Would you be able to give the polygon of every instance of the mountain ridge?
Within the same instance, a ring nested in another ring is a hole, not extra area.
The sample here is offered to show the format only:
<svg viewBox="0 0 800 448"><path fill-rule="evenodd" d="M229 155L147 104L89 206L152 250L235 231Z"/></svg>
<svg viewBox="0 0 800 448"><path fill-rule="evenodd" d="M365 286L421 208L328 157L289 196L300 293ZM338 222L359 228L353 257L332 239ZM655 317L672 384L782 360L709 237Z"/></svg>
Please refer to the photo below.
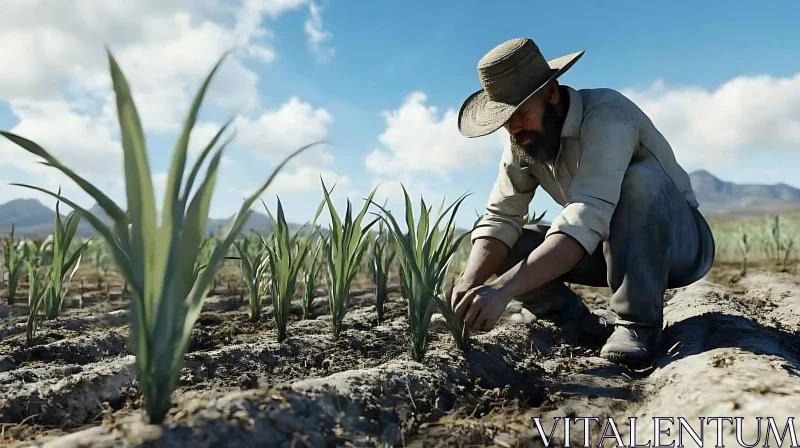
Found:
<svg viewBox="0 0 800 448"><path fill-rule="evenodd" d="M800 212L800 189L784 183L766 184L740 184L723 180L704 169L699 169L688 174L700 205L700 211L705 214L730 216L759 213L777 213ZM55 212L37 199L27 199L21 198L12 200L0 205L0 233L7 235L14 223L15 235L25 236L46 235L52 232L54 216ZM243 230L246 234L253 231L266 235L272 232L269 216L254 209ZM231 219L230 218L209 218L206 227L206 233L216 233ZM97 234L87 221L81 220L77 234L82 237L89 237ZM109 219L96 203L90 210L106 223ZM289 223L290 229L297 231L303 224Z"/></svg>

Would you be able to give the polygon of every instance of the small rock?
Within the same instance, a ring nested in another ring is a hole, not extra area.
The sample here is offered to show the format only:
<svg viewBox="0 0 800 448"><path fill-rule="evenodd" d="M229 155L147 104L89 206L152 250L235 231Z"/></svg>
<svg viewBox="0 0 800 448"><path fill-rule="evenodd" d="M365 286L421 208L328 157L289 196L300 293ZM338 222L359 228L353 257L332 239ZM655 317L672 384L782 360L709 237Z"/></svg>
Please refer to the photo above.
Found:
<svg viewBox="0 0 800 448"><path fill-rule="evenodd" d="M2 355L4 356L0 356L0 372L5 372L13 369L17 367L16 363L14 361L10 356L8 356Z"/></svg>
<svg viewBox="0 0 800 448"><path fill-rule="evenodd" d="M80 296L65 297L62 303L62 309L73 308L82 308L82 300Z"/></svg>
<svg viewBox="0 0 800 448"><path fill-rule="evenodd" d="M327 295L322 297L318 297L314 298L311 305L311 309L317 312L327 312L329 307Z"/></svg>
<svg viewBox="0 0 800 448"><path fill-rule="evenodd" d="M396 446L401 443L402 439L400 428L396 422L385 422L387 419L381 416L382 429L380 437L380 441L391 446Z"/></svg>
<svg viewBox="0 0 800 448"><path fill-rule="evenodd" d="M453 395L446 390L442 389L439 394L435 402L435 405L438 410L445 413L449 412L453 408L454 402Z"/></svg>
<svg viewBox="0 0 800 448"><path fill-rule="evenodd" d="M511 438L509 434L500 432L502 433L498 433L493 439L493 442L500 446L505 447L511 448Z"/></svg>

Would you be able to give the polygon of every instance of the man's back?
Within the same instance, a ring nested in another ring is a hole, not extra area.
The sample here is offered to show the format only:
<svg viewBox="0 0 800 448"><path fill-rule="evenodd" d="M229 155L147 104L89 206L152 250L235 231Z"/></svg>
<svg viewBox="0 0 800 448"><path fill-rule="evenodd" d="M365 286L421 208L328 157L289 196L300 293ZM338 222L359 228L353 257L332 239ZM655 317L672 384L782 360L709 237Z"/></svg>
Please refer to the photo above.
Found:
<svg viewBox="0 0 800 448"><path fill-rule="evenodd" d="M618 198L624 171L631 163L646 161L657 164L667 175L691 206L696 207L697 203L688 174L678 163L669 143L640 108L617 90L604 88L576 90L568 86L562 86L562 94L569 94L569 107L561 132L562 146L551 166L530 166L514 155L507 143L501 162L497 180L491 193L486 215L473 234L473 239L483 236L491 236L501 240L511 247L521 233L522 218L536 190L540 188L565 208L553 223L553 231L562 231L575 237L591 253L599 241L606 238L608 225Z"/></svg>

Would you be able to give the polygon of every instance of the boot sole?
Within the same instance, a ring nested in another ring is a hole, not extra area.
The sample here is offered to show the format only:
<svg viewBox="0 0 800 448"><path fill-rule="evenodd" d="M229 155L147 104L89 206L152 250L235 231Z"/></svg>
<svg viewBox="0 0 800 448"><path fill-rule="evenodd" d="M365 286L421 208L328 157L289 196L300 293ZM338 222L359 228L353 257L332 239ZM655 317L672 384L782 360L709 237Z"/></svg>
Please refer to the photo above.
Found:
<svg viewBox="0 0 800 448"><path fill-rule="evenodd" d="M652 364L652 358L649 356L632 356L629 354L617 352L601 352L599 356L611 362L625 365L632 368L641 368L649 366Z"/></svg>

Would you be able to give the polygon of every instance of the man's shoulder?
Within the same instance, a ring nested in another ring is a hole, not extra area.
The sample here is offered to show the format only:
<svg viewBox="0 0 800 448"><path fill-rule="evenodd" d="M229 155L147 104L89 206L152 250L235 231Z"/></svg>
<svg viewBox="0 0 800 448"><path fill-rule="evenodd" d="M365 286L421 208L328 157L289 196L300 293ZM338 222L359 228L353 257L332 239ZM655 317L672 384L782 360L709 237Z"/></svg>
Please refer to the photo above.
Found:
<svg viewBox="0 0 800 448"><path fill-rule="evenodd" d="M588 88L576 89L576 92L581 95L584 104L590 104L619 101L630 101L623 93L618 90L611 88L599 87L601 88Z"/></svg>
<svg viewBox="0 0 800 448"><path fill-rule="evenodd" d="M583 125L598 125L611 122L625 122L636 123L640 117L641 111L638 106L620 91L610 88L588 88L577 90L583 103Z"/></svg>

